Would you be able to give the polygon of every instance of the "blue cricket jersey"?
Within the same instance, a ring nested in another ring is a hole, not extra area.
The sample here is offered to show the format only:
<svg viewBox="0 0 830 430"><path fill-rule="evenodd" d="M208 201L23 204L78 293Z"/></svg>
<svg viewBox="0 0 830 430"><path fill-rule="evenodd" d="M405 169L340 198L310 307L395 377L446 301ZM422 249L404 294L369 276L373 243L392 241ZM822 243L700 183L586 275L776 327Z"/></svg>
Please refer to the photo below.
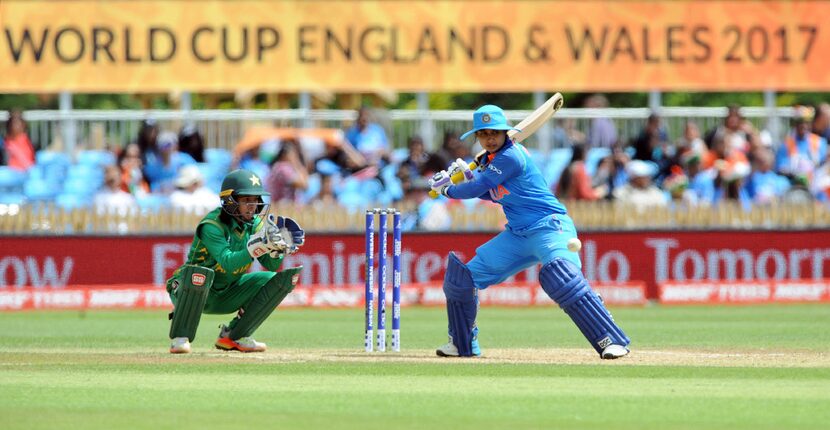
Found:
<svg viewBox="0 0 830 430"><path fill-rule="evenodd" d="M528 152L522 145L514 143L509 138L496 153L487 155L489 161L475 171L474 180L449 187L447 191L451 198L459 199L480 198L494 201L502 206L510 228L516 230L522 230L553 214L568 214L565 206L552 194L546 181Z"/></svg>

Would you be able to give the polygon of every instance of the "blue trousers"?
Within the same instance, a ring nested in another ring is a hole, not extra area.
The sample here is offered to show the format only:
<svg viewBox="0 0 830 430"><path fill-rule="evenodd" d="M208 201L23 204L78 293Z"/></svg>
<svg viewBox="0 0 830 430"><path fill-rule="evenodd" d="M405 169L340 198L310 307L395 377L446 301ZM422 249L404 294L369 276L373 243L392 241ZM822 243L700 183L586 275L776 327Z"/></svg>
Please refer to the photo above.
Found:
<svg viewBox="0 0 830 430"><path fill-rule="evenodd" d="M581 262L578 254L567 250L567 242L577 234L572 220L568 215L551 215L524 229L512 229L508 224L507 229L477 248L475 257L466 264L471 271L476 288L483 289L502 282L509 277L537 263L545 264L558 257L569 260L581 269Z"/></svg>

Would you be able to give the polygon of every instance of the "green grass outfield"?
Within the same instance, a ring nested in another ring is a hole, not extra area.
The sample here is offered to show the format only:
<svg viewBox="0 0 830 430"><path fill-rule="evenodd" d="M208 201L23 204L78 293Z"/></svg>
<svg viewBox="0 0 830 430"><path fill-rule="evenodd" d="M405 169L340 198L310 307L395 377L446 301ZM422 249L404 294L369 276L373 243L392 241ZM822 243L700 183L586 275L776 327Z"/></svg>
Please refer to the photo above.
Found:
<svg viewBox="0 0 830 430"><path fill-rule="evenodd" d="M174 356L167 353L168 322L164 311L29 312L0 314L0 429L276 428L285 429L529 429L534 428L623 429L827 429L830 418L830 305L779 305L744 307L654 307L613 309L614 315L633 340L633 353L617 361L600 361L567 317L557 308L483 308L480 315L481 339L485 356L477 359L439 359L433 349L445 341L446 316L443 308L403 308L403 352L363 354L362 309L307 310L297 309L278 310L261 328L255 337L270 344L265 354L224 353L211 348L223 317L205 316L191 354Z"/></svg>

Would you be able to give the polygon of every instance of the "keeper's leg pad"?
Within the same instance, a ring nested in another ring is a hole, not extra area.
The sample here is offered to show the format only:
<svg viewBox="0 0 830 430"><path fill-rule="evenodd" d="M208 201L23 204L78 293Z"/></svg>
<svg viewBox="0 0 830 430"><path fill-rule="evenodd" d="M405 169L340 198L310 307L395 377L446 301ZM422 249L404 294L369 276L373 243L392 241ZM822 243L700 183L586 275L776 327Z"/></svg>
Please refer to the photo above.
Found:
<svg viewBox="0 0 830 430"><path fill-rule="evenodd" d="M186 337L192 342L195 337L205 303L214 279L214 270L194 265L184 265L180 271L179 285L174 287L173 293L176 297L174 310L171 319L169 338Z"/></svg>
<svg viewBox="0 0 830 430"><path fill-rule="evenodd" d="M234 340L249 336L268 318L283 300L294 288L299 278L299 274L303 267L299 266L278 272L270 280L264 284L257 294L252 297L242 308L238 317L229 323L229 337Z"/></svg>
<svg viewBox="0 0 830 430"><path fill-rule="evenodd" d="M542 288L571 318L592 346L601 354L604 348L612 344L627 346L631 341L616 324L611 315L597 295L590 287L587 280L576 266L569 261L561 258L556 258L549 263L544 265L540 271L539 278Z"/></svg>
<svg viewBox="0 0 830 430"><path fill-rule="evenodd" d="M448 261L443 288L446 297L449 331L453 343L458 350L460 356L471 356L476 353L480 354L478 347L473 345L474 337L474 329L477 333L475 324L478 306L477 297L477 291L474 284L471 271L453 252L448 255Z"/></svg>

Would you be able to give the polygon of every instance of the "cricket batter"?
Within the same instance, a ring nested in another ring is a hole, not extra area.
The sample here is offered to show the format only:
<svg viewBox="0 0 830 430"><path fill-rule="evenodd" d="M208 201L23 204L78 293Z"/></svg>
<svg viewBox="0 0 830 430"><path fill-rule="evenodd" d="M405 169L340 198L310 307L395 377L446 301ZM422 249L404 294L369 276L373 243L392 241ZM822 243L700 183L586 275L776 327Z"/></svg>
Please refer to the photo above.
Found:
<svg viewBox="0 0 830 430"><path fill-rule="evenodd" d="M266 216L268 204L263 199L271 196L263 188L261 179L251 171L241 169L230 172L223 180L220 193L221 207L209 212L199 223L186 262L174 272L166 285L174 306L170 331L170 353L189 353L202 313L215 314L238 313L227 326L221 325L215 345L217 349L247 352L264 352L266 345L253 339L252 334L295 287L301 267L278 271L286 253L294 253L304 243L304 232L292 218ZM247 273L254 259L258 260L267 271Z"/></svg>
<svg viewBox="0 0 830 430"><path fill-rule="evenodd" d="M486 104L473 113L474 128L461 136L462 140L474 133L485 151L477 157L475 173L462 159L454 162L447 171L438 172L430 180L431 189L451 199L479 198L494 201L502 206L508 222L505 230L478 248L474 257L465 265L453 252L449 254L443 289L446 297L449 326L449 342L435 351L440 356L479 356L481 352L478 342L476 320L478 309L477 291L499 283L533 264L543 263L538 279L543 289L569 316L603 359L615 359L627 355L630 340L616 324L601 300L591 288L582 273L579 255L566 249L568 240L577 236L575 227L564 206L550 191L546 182L525 148L507 137L507 130L516 130L509 125L501 108ZM455 186L450 179L455 172L463 172L464 180Z"/></svg>

